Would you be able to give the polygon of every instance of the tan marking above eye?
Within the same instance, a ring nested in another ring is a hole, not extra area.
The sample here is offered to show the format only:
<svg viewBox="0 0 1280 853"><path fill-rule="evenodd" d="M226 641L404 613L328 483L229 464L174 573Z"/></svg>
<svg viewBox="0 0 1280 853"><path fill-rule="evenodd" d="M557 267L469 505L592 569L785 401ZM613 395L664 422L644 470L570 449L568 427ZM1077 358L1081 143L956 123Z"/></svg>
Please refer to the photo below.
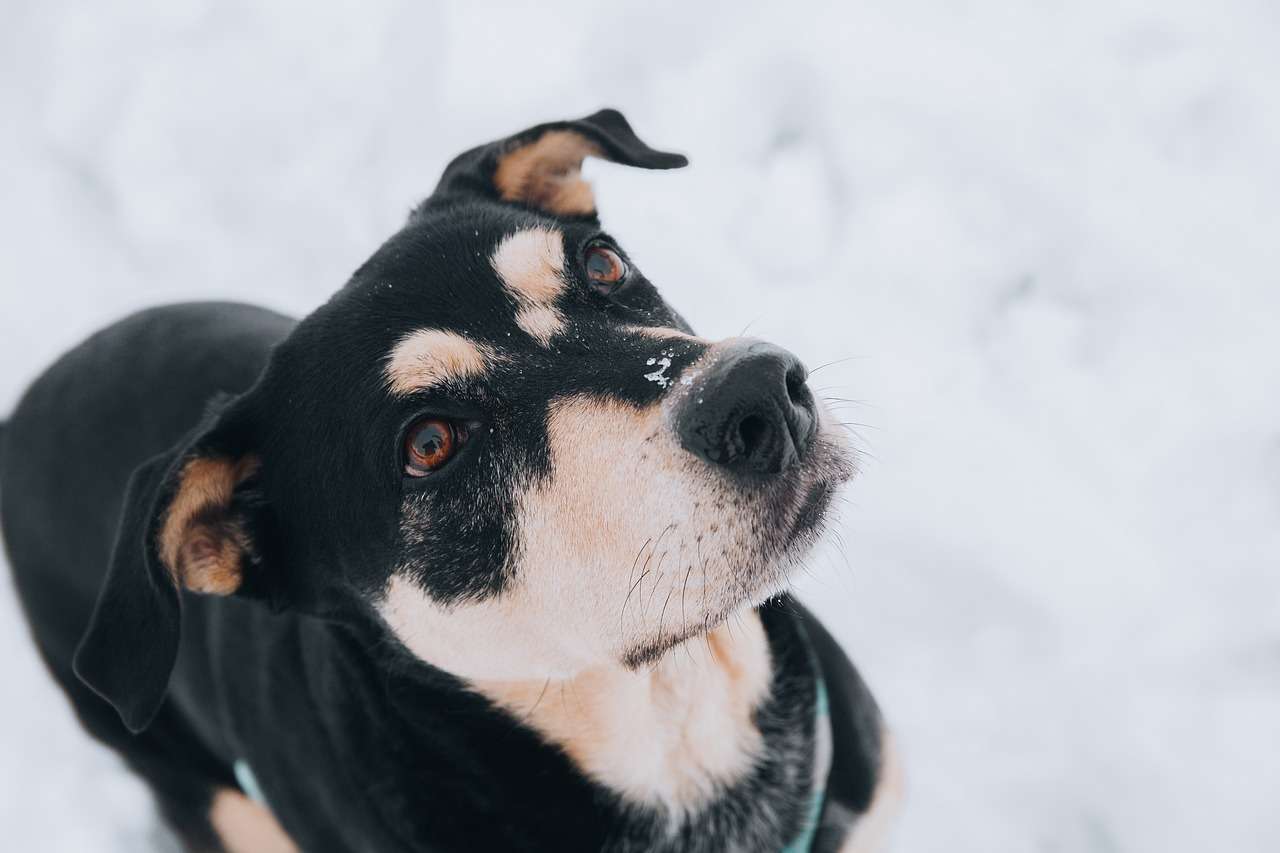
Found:
<svg viewBox="0 0 1280 853"><path fill-rule="evenodd" d="M516 324L542 346L549 346L552 338L564 330L565 324L563 316L553 305L565 290L563 237L558 230L540 228L519 231L505 238L491 255L491 265L517 303Z"/></svg>
<svg viewBox="0 0 1280 853"><path fill-rule="evenodd" d="M395 346L387 358L384 375L390 390L397 395L407 395L449 382L458 382L484 374L494 357L490 348L457 333L436 329L420 329L404 336Z"/></svg>
<svg viewBox="0 0 1280 853"><path fill-rule="evenodd" d="M665 340L674 338L710 344L709 340L694 335L673 327L659 326L628 325L623 327L622 331L660 340Z"/></svg>
<svg viewBox="0 0 1280 853"><path fill-rule="evenodd" d="M543 346L549 346L553 337L564 330L565 324L563 316L556 310L541 306L534 307L524 307L517 311L516 322L519 327Z"/></svg>
<svg viewBox="0 0 1280 853"><path fill-rule="evenodd" d="M491 255L491 264L509 292L520 301L535 304L548 304L554 302L566 288L562 277L564 262L563 238L560 232L550 229L536 228L519 231L503 239Z"/></svg>

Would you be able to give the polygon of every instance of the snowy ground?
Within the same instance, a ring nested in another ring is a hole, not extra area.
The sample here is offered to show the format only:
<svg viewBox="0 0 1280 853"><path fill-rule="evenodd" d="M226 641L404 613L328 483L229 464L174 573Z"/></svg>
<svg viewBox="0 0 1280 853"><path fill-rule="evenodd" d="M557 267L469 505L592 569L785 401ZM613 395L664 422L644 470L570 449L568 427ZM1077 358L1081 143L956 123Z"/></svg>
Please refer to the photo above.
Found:
<svg viewBox="0 0 1280 853"><path fill-rule="evenodd" d="M910 798L896 837L899 851L1260 851L1280 849L1280 93L1280 5L1263 2L1079 2L1018 11L1008 2L789 3L727 12L670 2L564 8L525 3L499 12L415 3L9 2L0 44L0 413L48 360L91 329L132 308L187 297L236 297L304 313L338 287L462 148L536 122L619 105L650 142L690 153L693 169L661 176L593 165L605 222L703 334L771 337L823 368L814 379L830 395L861 401L842 410L871 456L847 498L839 548L819 553L801 587L864 668L906 750ZM81 735L32 654L8 584L0 585L0 830L10 851L134 851L161 844L144 792Z"/></svg>

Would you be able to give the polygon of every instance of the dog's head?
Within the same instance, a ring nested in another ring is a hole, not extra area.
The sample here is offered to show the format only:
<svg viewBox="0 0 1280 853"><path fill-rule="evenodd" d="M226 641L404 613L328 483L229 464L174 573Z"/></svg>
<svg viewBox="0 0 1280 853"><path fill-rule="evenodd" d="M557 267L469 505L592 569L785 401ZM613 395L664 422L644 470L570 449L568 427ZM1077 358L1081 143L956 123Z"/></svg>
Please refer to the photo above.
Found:
<svg viewBox="0 0 1280 853"><path fill-rule="evenodd" d="M117 550L97 612L76 662L82 677L116 705L131 728L144 727L161 701L175 654L181 586L200 593L242 595L333 617L356 608L374 612L418 657L466 679L559 677L605 662L637 667L777 591L822 525L833 490L852 473L851 457L806 383L806 369L788 352L757 339L699 339L598 220L592 191L579 172L587 155L656 170L683 166L684 157L653 150L639 140L619 113L607 110L581 120L548 124L467 152L450 163L437 189L329 302L297 325L251 390L219 404L180 447L140 468L131 487Z"/></svg>

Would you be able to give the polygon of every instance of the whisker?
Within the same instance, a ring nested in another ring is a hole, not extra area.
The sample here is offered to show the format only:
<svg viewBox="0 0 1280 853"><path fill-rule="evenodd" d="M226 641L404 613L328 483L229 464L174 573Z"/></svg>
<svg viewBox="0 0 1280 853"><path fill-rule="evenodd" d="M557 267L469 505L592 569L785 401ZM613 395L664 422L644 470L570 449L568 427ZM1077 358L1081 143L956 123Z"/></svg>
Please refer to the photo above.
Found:
<svg viewBox="0 0 1280 853"><path fill-rule="evenodd" d="M864 356L850 356L847 357L827 362L809 370L808 375L810 376L814 373L831 366L855 360L861 360L867 358Z"/></svg>
<svg viewBox="0 0 1280 853"><path fill-rule="evenodd" d="M620 634L625 616L625 610L628 603L637 586L641 584L643 580L651 571L646 569L635 582L630 589L621 609L619 620L620 628Z"/></svg>
<svg viewBox="0 0 1280 853"><path fill-rule="evenodd" d="M674 593L674 584L669 591L660 615L659 626L657 634L659 641L661 641L665 619L665 614L670 600Z"/></svg>
<svg viewBox="0 0 1280 853"><path fill-rule="evenodd" d="M550 683L552 679L548 677L534 704L526 713L526 717L530 717L541 703L548 689Z"/></svg>

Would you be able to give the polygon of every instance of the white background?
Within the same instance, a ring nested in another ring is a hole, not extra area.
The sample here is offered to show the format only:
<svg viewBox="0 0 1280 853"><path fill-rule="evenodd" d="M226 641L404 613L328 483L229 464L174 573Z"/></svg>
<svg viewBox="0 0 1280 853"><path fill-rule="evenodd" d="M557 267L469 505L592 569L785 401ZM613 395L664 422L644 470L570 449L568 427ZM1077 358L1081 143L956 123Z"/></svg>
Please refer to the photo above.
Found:
<svg viewBox="0 0 1280 853"><path fill-rule="evenodd" d="M592 165L604 222L702 334L770 337L824 368L813 378L857 427L865 471L848 492L837 545L817 553L800 589L839 635L875 689L906 753L910 797L896 837L898 851L1263 851L1280 849L1280 145L1280 5L1270 2L1058 2L1020 11L1004 1L727 5L720 9L671 2L573 6L403 3L8 2L0 45L0 414L51 359L92 329L134 308L187 298L240 298L303 314L324 299L397 226L455 152L536 122L619 106L649 142L689 153L693 168L663 175ZM0 830L10 851L134 851L161 843L145 792L81 733L32 652L8 583L0 585Z"/></svg>

